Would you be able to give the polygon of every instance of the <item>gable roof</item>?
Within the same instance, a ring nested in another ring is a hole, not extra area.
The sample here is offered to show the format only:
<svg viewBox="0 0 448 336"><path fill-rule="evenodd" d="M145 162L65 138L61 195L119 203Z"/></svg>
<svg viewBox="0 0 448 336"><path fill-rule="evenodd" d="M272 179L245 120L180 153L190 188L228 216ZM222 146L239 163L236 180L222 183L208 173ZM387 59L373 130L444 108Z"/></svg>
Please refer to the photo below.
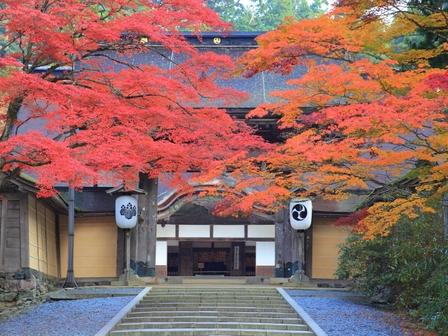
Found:
<svg viewBox="0 0 448 336"><path fill-rule="evenodd" d="M15 176L9 180L3 185L1 189L1 193L25 193L30 194L36 197L39 189L36 185L36 180L26 174L22 173L18 176ZM48 198L38 198L43 202L57 212L68 213L68 207L66 201L59 195L55 195ZM5 173L7 175L9 174Z"/></svg>

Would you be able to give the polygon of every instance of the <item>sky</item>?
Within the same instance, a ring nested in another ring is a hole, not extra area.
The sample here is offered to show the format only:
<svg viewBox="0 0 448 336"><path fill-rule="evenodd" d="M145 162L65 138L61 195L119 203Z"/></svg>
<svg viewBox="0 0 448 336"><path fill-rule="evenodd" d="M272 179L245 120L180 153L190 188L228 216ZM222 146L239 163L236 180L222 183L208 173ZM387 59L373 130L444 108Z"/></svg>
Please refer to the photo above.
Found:
<svg viewBox="0 0 448 336"><path fill-rule="evenodd" d="M251 1L249 0L240 0L241 3L247 7L249 5L251 5Z"/></svg>

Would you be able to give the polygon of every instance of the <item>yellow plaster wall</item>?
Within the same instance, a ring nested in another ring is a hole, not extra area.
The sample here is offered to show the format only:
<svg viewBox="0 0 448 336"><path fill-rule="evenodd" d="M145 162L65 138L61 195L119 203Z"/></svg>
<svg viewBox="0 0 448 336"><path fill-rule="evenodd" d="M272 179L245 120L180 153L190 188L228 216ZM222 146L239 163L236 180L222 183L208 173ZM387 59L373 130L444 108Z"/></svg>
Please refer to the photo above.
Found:
<svg viewBox="0 0 448 336"><path fill-rule="evenodd" d="M114 217L87 217L85 218L75 218L74 247L74 276L80 278L117 277L117 227ZM61 271L64 276L67 272L68 246L68 219L65 215L60 217L60 237Z"/></svg>
<svg viewBox="0 0 448 336"><path fill-rule="evenodd" d="M29 264L31 268L52 276L58 277L57 249L56 236L56 224L54 212L37 200L30 196L28 196L28 213L29 235Z"/></svg>
<svg viewBox="0 0 448 336"><path fill-rule="evenodd" d="M313 220L312 229L313 227L312 257L312 278L319 279L336 279L334 273L336 270L338 263L339 248L336 246L341 243L344 243L350 232L346 227L338 227L334 226L335 219L327 218L318 218Z"/></svg>

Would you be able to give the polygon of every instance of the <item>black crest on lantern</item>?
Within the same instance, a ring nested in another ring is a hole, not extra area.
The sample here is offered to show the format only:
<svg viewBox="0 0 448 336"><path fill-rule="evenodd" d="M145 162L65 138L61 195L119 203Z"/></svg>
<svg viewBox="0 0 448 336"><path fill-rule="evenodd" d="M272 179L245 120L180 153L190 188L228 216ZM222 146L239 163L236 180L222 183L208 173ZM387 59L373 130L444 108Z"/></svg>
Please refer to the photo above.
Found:
<svg viewBox="0 0 448 336"><path fill-rule="evenodd" d="M132 205L130 202L126 205L122 205L120 211L120 215L124 216L128 220L137 215L137 210L135 205Z"/></svg>
<svg viewBox="0 0 448 336"><path fill-rule="evenodd" d="M301 221L302 221L307 217L308 213L308 211L306 207L302 204L296 204L292 209L291 214L294 220Z"/></svg>

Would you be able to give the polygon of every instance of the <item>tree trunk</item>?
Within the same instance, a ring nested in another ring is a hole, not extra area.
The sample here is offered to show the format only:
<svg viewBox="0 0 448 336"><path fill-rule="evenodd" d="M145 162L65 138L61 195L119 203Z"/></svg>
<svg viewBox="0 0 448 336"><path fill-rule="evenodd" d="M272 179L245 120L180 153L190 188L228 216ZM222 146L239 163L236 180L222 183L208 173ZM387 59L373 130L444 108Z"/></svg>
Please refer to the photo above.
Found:
<svg viewBox="0 0 448 336"><path fill-rule="evenodd" d="M10 138L12 130L17 119L18 114L21 107L23 103L24 99L23 97L18 97L10 102L8 108L6 112L7 114L7 118L4 123L3 129L0 137L0 141L2 142L6 141Z"/></svg>
<svg viewBox="0 0 448 336"><path fill-rule="evenodd" d="M0 190L3 185L5 181L6 176L3 172L2 169L4 165L4 163L3 165L4 160L0 158Z"/></svg>
<svg viewBox="0 0 448 336"><path fill-rule="evenodd" d="M0 142L6 142L11 136L12 131L15 123L17 119L19 111L23 103L24 98L20 97L11 101L6 112L7 116L0 134ZM4 167L7 162L4 158L0 158L0 189L6 181L6 176L3 172ZM21 171L17 169L15 173L19 173Z"/></svg>

